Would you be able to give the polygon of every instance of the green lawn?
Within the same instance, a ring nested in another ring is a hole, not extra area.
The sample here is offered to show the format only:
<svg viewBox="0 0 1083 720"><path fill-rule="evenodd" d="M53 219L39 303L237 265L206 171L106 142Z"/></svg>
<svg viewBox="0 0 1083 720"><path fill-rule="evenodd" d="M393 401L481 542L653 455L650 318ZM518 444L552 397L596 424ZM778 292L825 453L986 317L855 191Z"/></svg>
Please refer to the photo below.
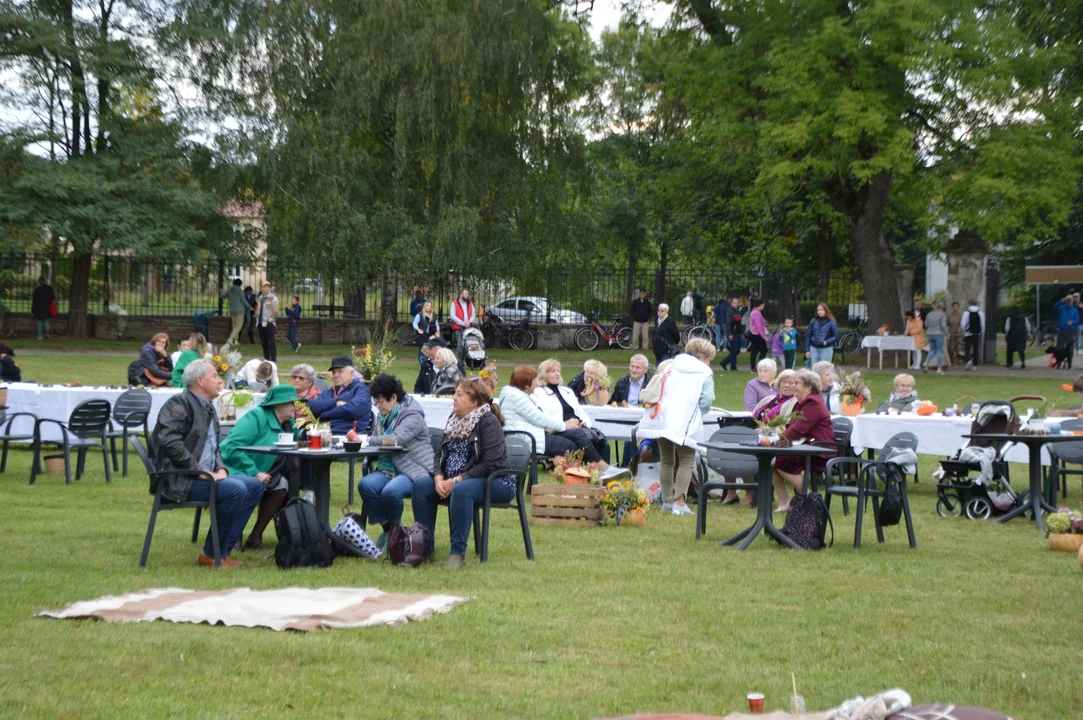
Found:
<svg viewBox="0 0 1083 720"><path fill-rule="evenodd" d="M835 513L836 547L816 554L788 552L761 538L745 554L718 547L717 541L752 522L751 510L711 506L707 539L694 542L694 519L655 515L649 528L532 528L537 560L526 562L513 513L496 513L490 562L483 567L471 556L463 573L449 574L436 565L413 570L344 559L328 570L281 572L271 560L243 555L247 567L229 572L196 567L189 512L162 514L147 569L137 565L151 500L142 475L105 484L100 461L89 459L87 476L70 488L51 475L28 487L29 452L14 451L0 483L0 504L6 508L1 562L8 587L0 604L0 717L278 717L604 717L633 712L687 711L720 714L743 708L746 691L765 691L769 708L786 704L792 671L811 708L827 707L853 695L900 685L917 700L989 706L1018 718L1075 718L1083 698L1076 671L1081 661L1080 569L1073 555L1050 552L1034 526L1019 520L1005 525L940 518L935 514L934 459L922 456L922 483L911 490L919 550L907 549L904 527L889 529L885 546L866 528L863 550L853 551L853 517ZM127 625L31 619L31 613L84 599L154 587L269 588L289 586L377 586L388 591L466 594L475 599L452 613L403 627L300 633L156 623ZM1050 395L1059 382L958 376L917 378L920 395L945 403L964 393L984 398L1036 391ZM113 382L123 374L126 358L25 356L23 370L43 381ZM747 373L717 376L719 405L735 408ZM345 470L337 470L331 507L345 503ZM447 551L447 517L441 512L437 530L438 551ZM874 395L883 398L891 376L871 376ZM1079 506L1080 483L1072 480L1072 505Z"/></svg>

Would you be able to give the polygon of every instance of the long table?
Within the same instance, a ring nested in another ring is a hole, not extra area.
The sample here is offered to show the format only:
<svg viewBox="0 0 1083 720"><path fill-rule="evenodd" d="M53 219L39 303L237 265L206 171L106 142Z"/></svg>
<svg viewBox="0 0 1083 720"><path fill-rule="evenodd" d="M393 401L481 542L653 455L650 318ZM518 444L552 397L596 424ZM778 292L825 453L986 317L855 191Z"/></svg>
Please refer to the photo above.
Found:
<svg viewBox="0 0 1083 720"><path fill-rule="evenodd" d="M883 370L883 351L903 351L911 354L915 349L913 337L909 336L881 336L871 335L862 339L861 347L867 349L867 367L871 367L871 352L873 348L878 351L879 369ZM907 354L907 366L910 366L912 356ZM895 358L895 366L898 367L898 354Z"/></svg>

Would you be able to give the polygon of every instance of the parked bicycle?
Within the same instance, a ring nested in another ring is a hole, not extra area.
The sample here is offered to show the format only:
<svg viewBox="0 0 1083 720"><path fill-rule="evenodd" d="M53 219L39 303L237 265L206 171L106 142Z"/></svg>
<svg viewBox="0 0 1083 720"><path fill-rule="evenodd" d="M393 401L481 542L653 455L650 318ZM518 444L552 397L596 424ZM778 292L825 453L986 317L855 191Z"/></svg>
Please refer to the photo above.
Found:
<svg viewBox="0 0 1083 720"><path fill-rule="evenodd" d="M513 327L506 324L497 316L487 312L485 319L479 326L481 330L486 347L493 348L497 347L501 344L516 350L526 350L534 345L534 334L524 327L520 326Z"/></svg>
<svg viewBox="0 0 1083 720"><path fill-rule="evenodd" d="M705 324L688 325L681 333L681 344L686 345L689 340L695 338L707 339L713 343L714 339L713 332L709 326Z"/></svg>
<svg viewBox="0 0 1083 720"><path fill-rule="evenodd" d="M595 310L590 313L591 324L578 330L575 335L576 346L583 351L591 351L598 347L600 341L605 341L609 347L618 346L623 349L631 349L633 332L631 327L619 325L622 315L611 315L613 323L608 332L598 323L599 312Z"/></svg>
<svg viewBox="0 0 1083 720"><path fill-rule="evenodd" d="M855 353L860 350L862 341L868 334L868 328L867 319L863 319L858 322L856 327L842 334L835 344L835 349L844 353Z"/></svg>

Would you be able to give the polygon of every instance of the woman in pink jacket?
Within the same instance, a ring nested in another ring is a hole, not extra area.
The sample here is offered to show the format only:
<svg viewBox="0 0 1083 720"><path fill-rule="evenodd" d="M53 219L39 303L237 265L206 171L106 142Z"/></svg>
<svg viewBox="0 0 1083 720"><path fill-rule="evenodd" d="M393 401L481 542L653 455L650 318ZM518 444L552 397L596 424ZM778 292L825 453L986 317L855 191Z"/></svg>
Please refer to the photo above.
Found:
<svg viewBox="0 0 1083 720"><path fill-rule="evenodd" d="M752 304L749 329L750 370L755 373L758 361L768 356L768 336L766 323L762 313L764 302L761 298L755 298Z"/></svg>

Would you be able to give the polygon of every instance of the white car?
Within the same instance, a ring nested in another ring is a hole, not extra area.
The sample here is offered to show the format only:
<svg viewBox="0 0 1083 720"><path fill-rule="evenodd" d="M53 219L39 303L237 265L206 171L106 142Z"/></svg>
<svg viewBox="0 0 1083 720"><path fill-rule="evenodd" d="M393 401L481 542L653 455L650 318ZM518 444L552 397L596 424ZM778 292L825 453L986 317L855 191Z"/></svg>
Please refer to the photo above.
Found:
<svg viewBox="0 0 1083 720"><path fill-rule="evenodd" d="M550 307L545 297L510 297L488 307L488 313L497 317L506 324L517 324L529 315L528 324L541 324L546 322L547 315L551 316L551 321L555 323L577 325L585 325L588 320L580 313L564 309L554 305Z"/></svg>

